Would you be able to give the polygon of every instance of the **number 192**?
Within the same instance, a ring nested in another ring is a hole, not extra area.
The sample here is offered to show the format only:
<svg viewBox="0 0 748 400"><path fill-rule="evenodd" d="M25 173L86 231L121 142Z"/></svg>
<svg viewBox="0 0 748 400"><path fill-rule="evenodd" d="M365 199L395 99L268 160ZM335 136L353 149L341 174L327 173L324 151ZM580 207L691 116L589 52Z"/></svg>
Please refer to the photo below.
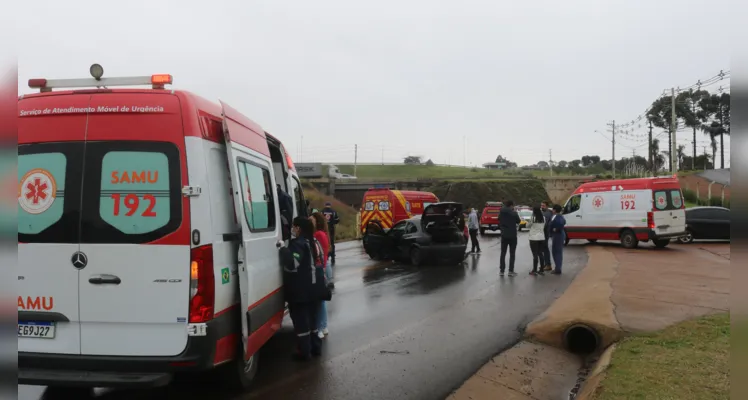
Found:
<svg viewBox="0 0 748 400"><path fill-rule="evenodd" d="M133 216L139 207L140 199L137 194L126 194L123 201L122 201L127 209L124 215L127 216ZM150 194L142 195L143 200L150 202L147 207L140 216L147 217L156 217L157 214L153 211L156 201L155 197ZM114 202L113 207L113 215L117 216L120 215L120 205L122 198L122 194L116 193L111 195Z"/></svg>
<svg viewBox="0 0 748 400"><path fill-rule="evenodd" d="M635 209L635 200L621 200L621 209L626 210L631 210Z"/></svg>

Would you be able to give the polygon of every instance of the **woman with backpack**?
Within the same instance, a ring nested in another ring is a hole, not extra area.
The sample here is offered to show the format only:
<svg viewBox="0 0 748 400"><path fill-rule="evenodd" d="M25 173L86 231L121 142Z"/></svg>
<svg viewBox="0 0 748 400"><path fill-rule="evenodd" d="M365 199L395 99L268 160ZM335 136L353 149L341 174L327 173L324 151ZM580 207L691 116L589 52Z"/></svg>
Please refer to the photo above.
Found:
<svg viewBox="0 0 748 400"><path fill-rule="evenodd" d="M532 252L533 260L533 268L529 275L535 276L540 275L544 275L543 268L544 256L544 252L547 247L545 245L545 227L546 219L540 207L534 207L530 223L529 232L530 248Z"/></svg>
<svg viewBox="0 0 748 400"><path fill-rule="evenodd" d="M310 218L315 228L314 237L319 243L322 250L323 256L322 260L319 260L319 264L315 263L315 267L324 269L325 284L329 286L332 280L330 263L328 258L330 247L330 239L327 221L324 215L320 212L314 212ZM327 301L321 301L318 316L318 335L320 339L324 339L329 334L328 327L328 322Z"/></svg>

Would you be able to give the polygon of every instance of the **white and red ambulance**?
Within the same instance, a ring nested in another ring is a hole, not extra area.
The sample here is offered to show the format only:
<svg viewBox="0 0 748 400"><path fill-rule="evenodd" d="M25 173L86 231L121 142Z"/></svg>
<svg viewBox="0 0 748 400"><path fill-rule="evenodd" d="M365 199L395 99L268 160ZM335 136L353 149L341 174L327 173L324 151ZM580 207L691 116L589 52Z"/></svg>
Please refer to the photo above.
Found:
<svg viewBox="0 0 748 400"><path fill-rule="evenodd" d="M28 85L42 92L18 97L18 383L56 387L116 387L166 385L175 374L226 368L222 375L241 388L249 386L257 370L257 351L279 328L285 313L278 248L284 245L276 184L294 199L294 216L307 214L302 189L292 161L280 141L228 105L214 103L185 91L165 90L164 85L173 83L170 75L116 78L101 77L103 70L94 65L91 78L63 80L31 79ZM118 86L144 86L140 89L112 89ZM51 91L55 88L83 88L75 90Z"/></svg>
<svg viewBox="0 0 748 400"><path fill-rule="evenodd" d="M591 242L602 240L620 241L625 248L635 248L640 241L652 241L656 247L666 247L672 239L684 235L686 231L685 207L681 188L677 177L668 177L657 177L600 181L585 183L579 186L565 204L563 212L566 219L567 244L570 239L586 239Z"/></svg>

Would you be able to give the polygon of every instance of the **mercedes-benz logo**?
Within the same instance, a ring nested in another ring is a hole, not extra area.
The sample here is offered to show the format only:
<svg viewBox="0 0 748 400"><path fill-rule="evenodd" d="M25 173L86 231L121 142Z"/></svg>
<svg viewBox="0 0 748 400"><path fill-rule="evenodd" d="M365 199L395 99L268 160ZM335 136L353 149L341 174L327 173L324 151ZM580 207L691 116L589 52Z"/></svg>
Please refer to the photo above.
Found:
<svg viewBox="0 0 748 400"><path fill-rule="evenodd" d="M82 252L78 251L79 252L76 252L72 255L71 262L74 267L78 269L82 269L86 267L88 260L86 255Z"/></svg>

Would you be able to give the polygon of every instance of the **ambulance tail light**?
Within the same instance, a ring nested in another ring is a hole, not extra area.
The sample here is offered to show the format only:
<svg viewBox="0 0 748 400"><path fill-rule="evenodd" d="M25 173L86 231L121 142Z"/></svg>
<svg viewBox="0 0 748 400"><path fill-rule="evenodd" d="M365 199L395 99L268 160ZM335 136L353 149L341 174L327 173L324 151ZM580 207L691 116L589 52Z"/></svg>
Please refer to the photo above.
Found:
<svg viewBox="0 0 748 400"><path fill-rule="evenodd" d="M290 155L287 153L283 147L283 152L285 153L287 165L289 170L293 170L295 169L294 164Z"/></svg>
<svg viewBox="0 0 748 400"><path fill-rule="evenodd" d="M652 211L649 211L647 214L647 223L648 229L653 230L655 229L654 215Z"/></svg>
<svg viewBox="0 0 748 400"><path fill-rule="evenodd" d="M191 249L190 278L190 296L189 323L203 323L212 320L214 316L215 286L214 270L213 265L213 253L212 244Z"/></svg>

